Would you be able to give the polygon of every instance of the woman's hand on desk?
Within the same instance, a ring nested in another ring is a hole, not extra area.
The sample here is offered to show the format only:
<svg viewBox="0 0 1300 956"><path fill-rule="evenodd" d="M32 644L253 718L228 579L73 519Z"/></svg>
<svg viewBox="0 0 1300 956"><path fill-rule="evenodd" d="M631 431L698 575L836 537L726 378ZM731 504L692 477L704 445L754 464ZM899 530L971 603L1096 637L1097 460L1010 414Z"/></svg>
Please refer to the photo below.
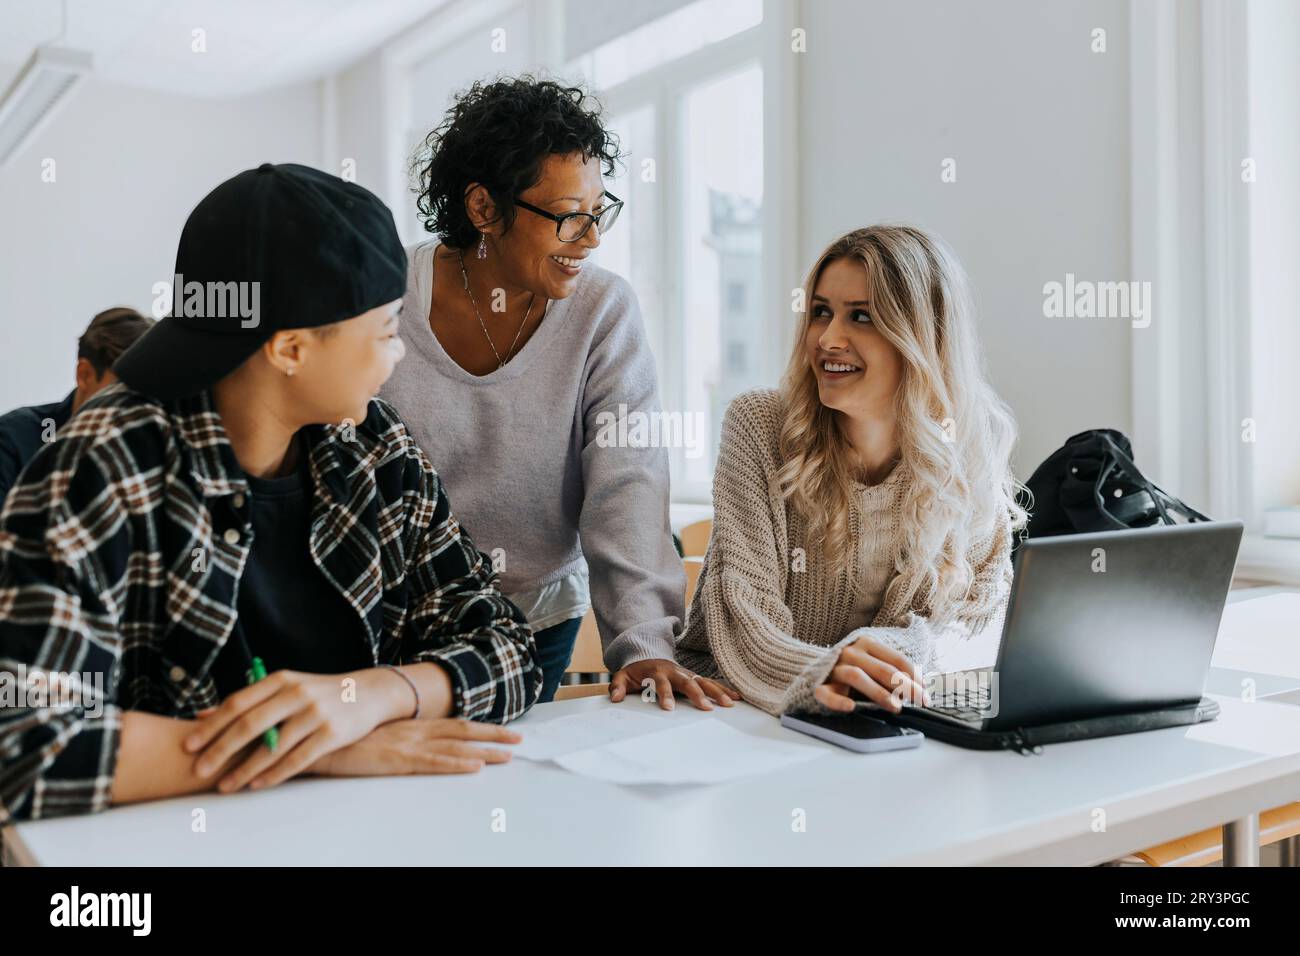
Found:
<svg viewBox="0 0 1300 956"><path fill-rule="evenodd" d="M258 745L247 759L234 765L218 782L218 789L226 793L251 785L254 789L274 785L305 771L325 755L364 738L378 725L392 718L393 684L393 677L375 669L344 674L322 675L282 670L231 695L218 706L202 713L184 744L187 752L195 755L194 771L203 778L221 768L246 746L259 740L267 730L277 726L279 739L275 751ZM356 681L354 694L343 694L345 677Z"/></svg>
<svg viewBox="0 0 1300 956"><path fill-rule="evenodd" d="M903 655L873 638L864 636L841 649L836 663L825 682L814 689L814 697L832 711L849 712L855 708L855 700L849 693L854 690L868 700L893 712L899 712L905 699L922 706L929 703L923 687L921 670Z"/></svg>
<svg viewBox="0 0 1300 956"><path fill-rule="evenodd" d="M725 707L733 706L733 700L741 700L741 694L726 685L700 676L672 661L661 659L648 659L628 665L611 675L609 695L612 702L622 701L628 693L643 693L651 687L661 709L670 710L675 706L674 691L683 695L697 708L703 710L714 709L710 699Z"/></svg>
<svg viewBox="0 0 1300 956"><path fill-rule="evenodd" d="M519 743L523 737L503 726L476 722L458 718L442 718L429 720L406 719L385 724L375 729L362 739L322 757L310 769L310 773L333 776L362 776L416 774L468 773L478 772L485 764L508 762L512 756L509 751L481 745L487 743Z"/></svg>

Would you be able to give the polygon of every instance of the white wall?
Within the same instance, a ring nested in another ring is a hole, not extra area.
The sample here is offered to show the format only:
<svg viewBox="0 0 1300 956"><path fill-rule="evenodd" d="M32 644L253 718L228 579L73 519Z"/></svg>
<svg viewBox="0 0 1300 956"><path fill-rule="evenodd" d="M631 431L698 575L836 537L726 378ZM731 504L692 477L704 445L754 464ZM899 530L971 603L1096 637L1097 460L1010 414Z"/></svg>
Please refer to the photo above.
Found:
<svg viewBox="0 0 1300 956"><path fill-rule="evenodd" d="M152 285L171 276L180 231L189 212L210 189L237 172L265 161L320 164L320 99L318 83L293 86L238 99L212 100L168 95L109 84L90 77L44 130L0 171L0 377L0 410L60 398L71 389L77 338L96 311L122 304L148 312ZM56 182L41 182L42 160L55 159ZM0 80L5 86L18 65L0 65Z"/></svg>
<svg viewBox="0 0 1300 956"><path fill-rule="evenodd" d="M1044 319L1042 286L1071 272L1081 279L1116 281L1141 277L1129 276L1128 5L1122 0L1044 3L1039 0L990 0L968 4L922 0L803 0L801 22L808 35L800 79L800 256L806 266L830 240L850 229L881 221L904 221L935 231L952 245L971 275L980 309L982 336L994 385L1017 414L1022 436L1015 465L1022 479L1070 434L1088 427L1113 426L1130 432L1130 325L1122 320ZM1107 29L1107 52L1090 53L1090 32L1095 26ZM940 182L941 162L949 156L957 160L957 182Z"/></svg>
<svg viewBox="0 0 1300 956"><path fill-rule="evenodd" d="M490 80L499 75L514 75L539 69L534 52L543 25L530 3L514 4L502 1L498 16L490 17L490 26L478 22L474 6L452 4L335 75L337 102L336 130L339 159L355 158L356 181L380 195L391 207L404 243L428 238L418 217L411 164L427 134L442 120L455 95L476 80ZM504 30L505 50L495 49L493 30Z"/></svg>
<svg viewBox="0 0 1300 956"><path fill-rule="evenodd" d="M1257 437L1250 449L1255 519L1265 506L1300 504L1300 375L1296 375L1300 352L1300 252L1300 175L1297 171L1300 155L1300 66L1294 52L1300 39L1300 6L1289 0L1254 0L1249 32L1250 156L1257 161L1257 180L1248 186L1250 201L1250 297L1256 315L1252 339L1250 405L1246 413L1256 421Z"/></svg>
<svg viewBox="0 0 1300 956"><path fill-rule="evenodd" d="M337 157L325 157L327 171L342 175L337 162L346 159L355 160L355 182L383 197L387 181L387 132L384 125L386 112L383 106L383 72L380 54L374 52L337 75ZM402 221L394 209L395 220Z"/></svg>

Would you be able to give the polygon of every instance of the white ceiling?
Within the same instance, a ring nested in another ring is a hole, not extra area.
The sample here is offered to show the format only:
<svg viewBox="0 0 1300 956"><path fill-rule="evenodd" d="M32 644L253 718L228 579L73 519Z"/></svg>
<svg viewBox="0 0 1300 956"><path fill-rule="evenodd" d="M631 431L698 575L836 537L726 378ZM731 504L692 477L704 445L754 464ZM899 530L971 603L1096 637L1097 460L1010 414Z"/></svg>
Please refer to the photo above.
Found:
<svg viewBox="0 0 1300 956"><path fill-rule="evenodd" d="M61 44L91 51L95 58L94 74L113 82L183 94L210 97L236 96L279 85L316 79L345 67L442 6L448 0L67 0L67 32ZM54 40L61 30L61 0L0 0L0 58L7 74L25 62L36 46ZM206 53L192 52L194 29L206 31Z"/></svg>

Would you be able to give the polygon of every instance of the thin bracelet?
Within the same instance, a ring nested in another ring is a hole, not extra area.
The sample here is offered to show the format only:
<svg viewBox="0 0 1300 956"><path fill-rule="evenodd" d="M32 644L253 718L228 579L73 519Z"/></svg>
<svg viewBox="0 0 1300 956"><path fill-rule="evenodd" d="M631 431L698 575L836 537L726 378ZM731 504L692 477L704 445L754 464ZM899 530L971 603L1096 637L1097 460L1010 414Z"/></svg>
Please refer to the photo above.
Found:
<svg viewBox="0 0 1300 956"><path fill-rule="evenodd" d="M389 669L403 679L410 687L415 696L416 704L415 711L410 719L418 719L421 712L421 699L417 688L413 681L396 666L387 664L381 664L380 667Z"/></svg>

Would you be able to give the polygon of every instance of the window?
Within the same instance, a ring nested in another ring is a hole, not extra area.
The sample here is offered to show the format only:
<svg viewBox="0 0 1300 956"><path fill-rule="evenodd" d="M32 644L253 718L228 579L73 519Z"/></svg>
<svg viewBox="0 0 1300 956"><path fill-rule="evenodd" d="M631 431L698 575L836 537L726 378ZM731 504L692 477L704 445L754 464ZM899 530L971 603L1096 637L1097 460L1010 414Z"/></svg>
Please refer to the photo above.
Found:
<svg viewBox="0 0 1300 956"><path fill-rule="evenodd" d="M610 127L620 138L625 164L609 188L627 201L621 223L604 238L597 254L602 265L627 277L638 295L659 373L662 406L669 415L681 414L680 443L670 451L675 501L708 501L723 416L730 401L742 391L775 382L769 310L762 310L765 242L764 195L764 72L759 39L764 12L761 0L700 0L607 41L571 62L564 75L592 86L607 105Z"/></svg>
<svg viewBox="0 0 1300 956"><path fill-rule="evenodd" d="M617 133L624 155L625 168L606 184L608 189L626 201L617 224L601 240L597 259L603 266L627 278L636 290L651 343L658 343L662 337L663 304L661 295L659 250L661 246L661 229L656 177L642 175L642 160L653 162L659 151L655 111L647 105L624 113L609 117L607 125ZM653 172L653 165L643 168Z"/></svg>
<svg viewBox="0 0 1300 956"><path fill-rule="evenodd" d="M672 12L605 42L570 63L567 72L581 74L594 85L607 90L646 72L760 25L763 17L762 0L696 0ZM596 9L582 11L588 16L600 16ZM570 16L578 11L571 5ZM579 32L570 26L570 33Z"/></svg>
<svg viewBox="0 0 1300 956"><path fill-rule="evenodd" d="M743 311L745 307L747 284L743 282L736 281L728 282L728 287L727 308L729 312L739 312Z"/></svg>
<svg viewBox="0 0 1300 956"><path fill-rule="evenodd" d="M702 454L683 456L680 480L689 487L709 484L723 415L729 402L740 392L764 383L763 371L747 360L757 353L743 346L763 336L755 333L760 317L728 306L723 290L756 290L760 284L761 259L762 145L762 78L759 66L749 66L737 74L695 85L681 96L681 140L683 144L681 232L676 252L683 281L678 306L683 342L680 358L684 373L684 411L704 421L709 441ZM721 360L723 355L733 356L747 356L739 368Z"/></svg>

